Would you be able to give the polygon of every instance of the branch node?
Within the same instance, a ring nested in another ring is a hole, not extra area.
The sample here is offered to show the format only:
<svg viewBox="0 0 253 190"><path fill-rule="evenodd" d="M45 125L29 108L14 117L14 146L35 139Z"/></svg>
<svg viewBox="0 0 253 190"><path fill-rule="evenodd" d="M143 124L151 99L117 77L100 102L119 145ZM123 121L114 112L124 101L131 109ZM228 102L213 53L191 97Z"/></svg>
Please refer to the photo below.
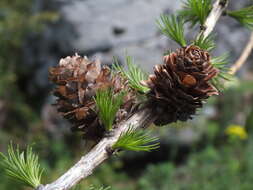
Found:
<svg viewBox="0 0 253 190"><path fill-rule="evenodd" d="M115 132L114 130L108 130L110 131L106 131L104 134L104 137L109 138L114 136Z"/></svg>
<svg viewBox="0 0 253 190"><path fill-rule="evenodd" d="M204 25L200 25L200 29L201 31L205 31L207 27Z"/></svg>
<svg viewBox="0 0 253 190"><path fill-rule="evenodd" d="M227 5L228 1L229 0L221 0L219 3L220 6L225 7Z"/></svg>
<svg viewBox="0 0 253 190"><path fill-rule="evenodd" d="M108 155L109 156L114 155L112 154L116 151L110 146L107 146L106 149L106 151Z"/></svg>

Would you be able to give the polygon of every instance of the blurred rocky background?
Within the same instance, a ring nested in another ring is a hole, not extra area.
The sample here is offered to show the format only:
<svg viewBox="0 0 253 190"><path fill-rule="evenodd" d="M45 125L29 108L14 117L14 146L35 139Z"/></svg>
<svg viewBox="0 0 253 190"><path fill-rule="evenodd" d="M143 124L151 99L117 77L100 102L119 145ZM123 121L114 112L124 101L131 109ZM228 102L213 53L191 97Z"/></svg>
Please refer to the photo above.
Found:
<svg viewBox="0 0 253 190"><path fill-rule="evenodd" d="M57 177L76 161L83 152L85 141L77 134L72 134L69 129L69 124L59 116L51 105L55 99L50 93L51 85L48 80L48 68L57 64L60 58L77 53L94 59L99 58L105 64L111 65L114 55L123 65L125 55L131 55L137 63L147 72L151 72L154 65L161 63L164 52L171 50L175 50L178 46L160 33L156 24L156 19L163 13L173 13L182 7L181 1L169 0L1 0L0 5L0 151L4 151L10 139L22 146L33 143L48 174L44 181L51 181ZM198 189L253 189L249 181L253 179L252 160L250 149L253 145L250 135L253 122L252 102L253 94L253 79L252 69L253 57L252 55L238 74L238 79L231 82L231 87L224 91L221 96L212 99L193 121L185 123L178 123L169 128L162 128L153 132L161 137L161 149L150 153L125 153L119 158L115 158L98 170L95 176L83 183L82 190L91 184L102 185L111 185L113 189L137 190ZM223 17L216 26L215 31L217 46L213 54L217 56L229 51L231 64L239 57L249 38L251 32L231 18ZM226 127L232 124L237 124L246 128L249 135L248 140L229 140L225 133ZM252 4L252 0L236 1L232 0L229 9L238 9ZM0 189L18 189L2 175L0 169L0 175L4 181L0 185ZM189 41L196 35L198 28L185 30ZM195 175L191 172L198 170L198 162L203 165ZM228 173L224 178L219 177L222 172ZM182 184L179 179L183 180Z"/></svg>

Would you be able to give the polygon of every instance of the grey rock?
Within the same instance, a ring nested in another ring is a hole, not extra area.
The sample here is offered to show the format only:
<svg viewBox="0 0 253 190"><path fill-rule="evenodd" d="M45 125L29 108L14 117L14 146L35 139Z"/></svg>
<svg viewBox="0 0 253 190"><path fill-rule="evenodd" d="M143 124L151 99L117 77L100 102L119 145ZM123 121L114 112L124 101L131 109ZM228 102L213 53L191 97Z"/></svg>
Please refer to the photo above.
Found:
<svg viewBox="0 0 253 190"><path fill-rule="evenodd" d="M172 13L179 9L181 5L181 1L169 0L71 0L47 0L46 2L38 0L40 6L50 8L50 5L59 12L61 16L60 20L46 29L40 40L32 39L33 44L29 43L26 47L26 58L25 63L32 68L36 67L34 76L34 80L30 80L31 92L37 87L48 88L47 71L49 66L57 64L60 58L68 55L72 55L77 52L82 55L95 56L99 56L104 64L112 64L112 57L116 55L122 63L126 54L133 56L137 64L141 65L146 71L151 71L154 65L162 62L162 56L164 52L170 49L175 50L178 46L166 37L160 34L155 22L161 13ZM230 18L221 18L215 29L217 40L217 48L214 52L214 55L219 55L225 52L230 52L232 62L238 58L248 39L250 31L240 26L237 22ZM240 8L245 6L250 2L246 1L232 1L230 9ZM186 29L187 38L189 42L198 30ZM55 2L51 5L50 1Z"/></svg>

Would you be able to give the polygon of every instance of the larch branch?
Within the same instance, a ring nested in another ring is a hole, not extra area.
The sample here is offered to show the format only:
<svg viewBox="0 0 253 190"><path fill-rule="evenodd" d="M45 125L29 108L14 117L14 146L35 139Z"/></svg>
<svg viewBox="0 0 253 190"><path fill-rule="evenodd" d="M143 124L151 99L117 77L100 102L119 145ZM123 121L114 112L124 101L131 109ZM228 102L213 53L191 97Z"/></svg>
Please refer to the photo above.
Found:
<svg viewBox="0 0 253 190"><path fill-rule="evenodd" d="M39 188L39 190L67 190L75 185L81 180L92 174L94 169L110 156L110 153L108 153L108 148L111 148L115 142L119 139L120 135L128 130L130 126L135 128L148 126L152 123L155 118L151 115L151 111L147 108L142 110L135 114L126 121L116 126L113 132L113 135L109 137L104 137L90 152L85 155L71 168L58 179L52 183Z"/></svg>
<svg viewBox="0 0 253 190"><path fill-rule="evenodd" d="M221 15L222 15L226 8L228 3L228 0L217 0L213 5L213 7L204 24L204 29L201 33L206 37L212 32L215 26Z"/></svg>
<svg viewBox="0 0 253 190"><path fill-rule="evenodd" d="M107 150L112 147L113 144L119 139L120 135L128 130L130 126L135 126L136 128L143 127L150 125L155 119L150 109L146 108L139 111L131 117L126 121L122 123L115 127L113 136L109 137L105 137L89 152L81 158L78 162L59 178L55 181L50 184L44 185L46 186L42 185L36 189L39 190L67 190L69 189L78 183L83 179L92 174L95 168L99 166L102 162L110 157ZM227 6L227 0L217 0L214 4L212 9L205 23L205 30L200 32L203 32L204 36L208 36L212 31L218 20Z"/></svg>
<svg viewBox="0 0 253 190"><path fill-rule="evenodd" d="M248 42L243 51L240 57L239 58L231 68L229 73L231 74L235 74L243 65L246 61L250 55L252 51L253 47L253 32L252 32Z"/></svg>

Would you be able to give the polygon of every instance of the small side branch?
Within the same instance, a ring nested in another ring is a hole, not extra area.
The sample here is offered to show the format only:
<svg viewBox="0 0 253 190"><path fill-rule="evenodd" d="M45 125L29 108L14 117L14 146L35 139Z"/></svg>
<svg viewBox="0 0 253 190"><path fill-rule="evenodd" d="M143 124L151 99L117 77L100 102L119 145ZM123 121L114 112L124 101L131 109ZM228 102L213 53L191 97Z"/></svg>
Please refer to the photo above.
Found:
<svg viewBox="0 0 253 190"><path fill-rule="evenodd" d="M134 126L135 128L149 126L153 121L151 111L148 109L144 109L139 112L135 114L125 122L118 125L113 132L113 136L104 138L87 154L80 159L77 163L58 179L52 183L44 186L39 190L67 190L75 185L81 180L92 174L94 169L110 156L106 148L111 148L113 144L117 141L122 133L126 132L129 128Z"/></svg>
<svg viewBox="0 0 253 190"><path fill-rule="evenodd" d="M226 8L228 3L228 0L217 0L213 5L213 7L210 13L205 22L204 27L204 31L203 29L202 34L206 37L212 32L215 26L221 15L222 15Z"/></svg>
<svg viewBox="0 0 253 190"><path fill-rule="evenodd" d="M252 32L249 40L240 57L239 58L231 68L229 73L231 74L235 74L243 65L246 61L250 55L252 51L253 47L253 32Z"/></svg>

